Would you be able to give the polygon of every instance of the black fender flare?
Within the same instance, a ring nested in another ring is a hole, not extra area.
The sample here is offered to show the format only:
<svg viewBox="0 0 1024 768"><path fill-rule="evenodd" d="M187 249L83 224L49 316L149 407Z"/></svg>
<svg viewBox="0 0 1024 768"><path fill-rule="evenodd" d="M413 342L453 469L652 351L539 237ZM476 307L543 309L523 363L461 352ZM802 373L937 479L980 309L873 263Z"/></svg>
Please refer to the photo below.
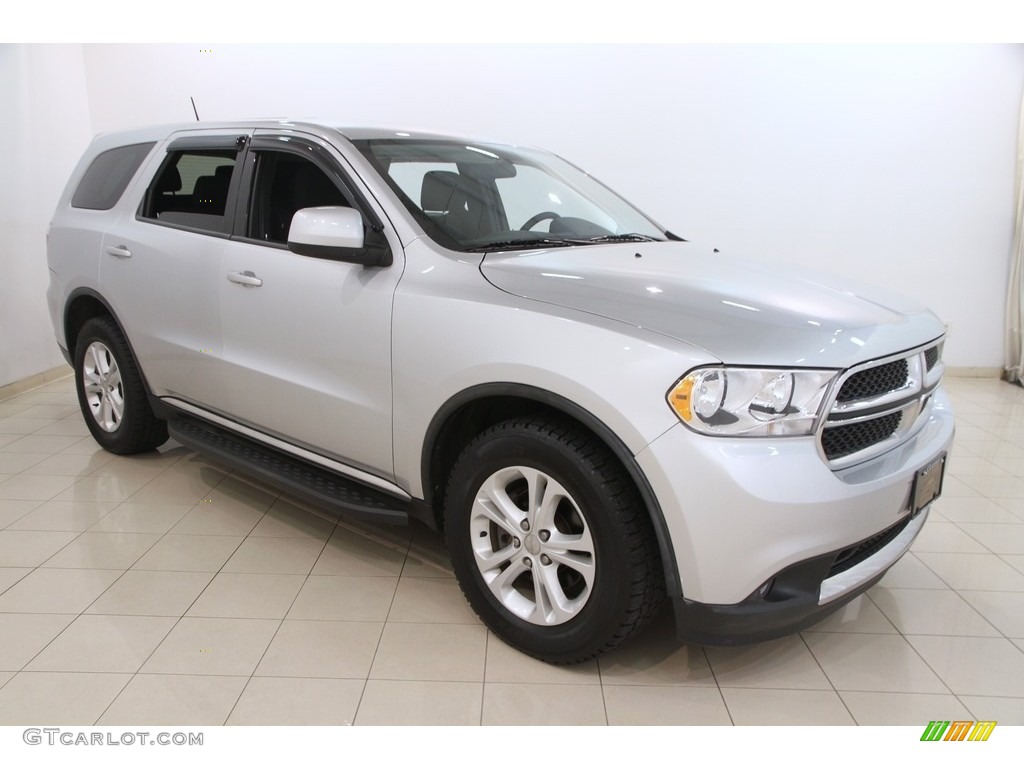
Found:
<svg viewBox="0 0 1024 768"><path fill-rule="evenodd" d="M449 398L434 415L425 434L421 455L421 477L425 494L432 487L431 460L439 438L448 420L463 407L473 402L496 397L513 397L534 402L564 413L584 426L602 440L620 462L635 485L647 509L656 537L664 571L667 595L671 599L682 595L679 571L671 541L671 536L660 504L645 475L633 455L619 436L599 418L570 399L541 388L514 382L497 382L472 386Z"/></svg>
<svg viewBox="0 0 1024 768"><path fill-rule="evenodd" d="M167 410L158 398L153 395L145 373L143 369L126 328L106 299L94 289L85 287L79 287L72 291L66 299L62 314L62 325L64 333L64 339L69 349L61 349L66 353L70 365L74 366L75 351L68 337L68 331L70 319L70 309L78 299L85 297L92 299L101 305L121 330L140 374L146 394L154 413L161 418L166 418Z"/></svg>

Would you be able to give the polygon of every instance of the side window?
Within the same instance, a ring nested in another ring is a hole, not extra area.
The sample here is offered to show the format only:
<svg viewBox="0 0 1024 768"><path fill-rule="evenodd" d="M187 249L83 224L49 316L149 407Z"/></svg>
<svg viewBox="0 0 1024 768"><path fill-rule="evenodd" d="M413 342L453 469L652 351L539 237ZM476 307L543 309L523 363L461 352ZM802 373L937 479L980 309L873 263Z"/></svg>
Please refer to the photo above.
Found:
<svg viewBox="0 0 1024 768"><path fill-rule="evenodd" d="M246 235L250 238L265 242L286 244L292 219L296 211L305 208L325 206L349 206L345 196L323 170L313 162L299 155L287 152L257 150L254 181Z"/></svg>
<svg viewBox="0 0 1024 768"><path fill-rule="evenodd" d="M180 225L218 233L228 233L231 228L226 204L238 153L233 150L189 150L170 152L148 191L142 213L143 217L166 223Z"/></svg>
<svg viewBox="0 0 1024 768"><path fill-rule="evenodd" d="M155 142L149 142L114 148L99 154L92 162L79 183L73 195L71 202L72 207L96 210L108 210L116 204L139 167L154 146Z"/></svg>

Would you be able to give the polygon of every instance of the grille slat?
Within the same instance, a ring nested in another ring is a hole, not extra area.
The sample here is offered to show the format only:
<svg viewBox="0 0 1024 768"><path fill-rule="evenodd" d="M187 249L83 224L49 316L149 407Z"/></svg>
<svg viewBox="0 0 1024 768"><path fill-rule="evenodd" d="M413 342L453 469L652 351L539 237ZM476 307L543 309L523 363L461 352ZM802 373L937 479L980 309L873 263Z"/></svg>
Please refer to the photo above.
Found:
<svg viewBox="0 0 1024 768"><path fill-rule="evenodd" d="M909 374L907 359L901 359L856 373L844 383L837 398L838 402L843 403L882 395L899 389L906 384Z"/></svg>
<svg viewBox="0 0 1024 768"><path fill-rule="evenodd" d="M882 549L894 540L904 529L912 519L909 515L898 523L868 539L861 542L839 553L836 557L826 577L829 578L849 569L862 562Z"/></svg>
<svg viewBox="0 0 1024 768"><path fill-rule="evenodd" d="M940 356L940 345L937 345L925 351L926 370L930 371L934 368L938 361Z"/></svg>
<svg viewBox="0 0 1024 768"><path fill-rule="evenodd" d="M899 427L902 419L902 412L895 412L876 418L854 423L827 427L822 434L822 446L827 458L833 460L850 455L882 441L893 435Z"/></svg>

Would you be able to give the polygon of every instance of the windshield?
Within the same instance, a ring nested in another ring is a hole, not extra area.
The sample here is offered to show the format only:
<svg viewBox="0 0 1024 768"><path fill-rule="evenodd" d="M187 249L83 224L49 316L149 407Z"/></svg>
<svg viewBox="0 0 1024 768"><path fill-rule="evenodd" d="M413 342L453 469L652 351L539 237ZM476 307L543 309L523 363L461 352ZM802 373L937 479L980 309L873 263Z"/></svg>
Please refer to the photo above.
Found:
<svg viewBox="0 0 1024 768"><path fill-rule="evenodd" d="M632 206L585 173L554 155L533 150L449 141L408 139L353 140L354 144L377 169L431 238L445 246L460 251L504 250L621 241L663 240L670 236Z"/></svg>

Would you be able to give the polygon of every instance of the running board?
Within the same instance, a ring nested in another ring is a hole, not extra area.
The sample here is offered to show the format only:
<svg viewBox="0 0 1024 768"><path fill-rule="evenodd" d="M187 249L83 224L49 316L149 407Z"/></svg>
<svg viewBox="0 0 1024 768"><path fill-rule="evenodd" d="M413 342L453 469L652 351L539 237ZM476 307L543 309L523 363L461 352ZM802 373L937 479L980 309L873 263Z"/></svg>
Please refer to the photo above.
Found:
<svg viewBox="0 0 1024 768"><path fill-rule="evenodd" d="M286 490L295 495L346 517L396 525L408 524L410 502L392 496L335 473L200 420L179 415L168 421L168 430L171 436L187 447L215 458L234 468Z"/></svg>

